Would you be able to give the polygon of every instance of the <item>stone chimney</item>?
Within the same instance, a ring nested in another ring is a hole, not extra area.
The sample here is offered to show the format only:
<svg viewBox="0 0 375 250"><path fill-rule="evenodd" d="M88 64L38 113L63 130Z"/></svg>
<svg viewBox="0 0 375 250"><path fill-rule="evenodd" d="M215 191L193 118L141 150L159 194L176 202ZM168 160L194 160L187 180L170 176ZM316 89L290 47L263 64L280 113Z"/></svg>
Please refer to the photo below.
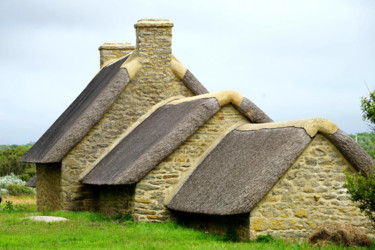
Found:
<svg viewBox="0 0 375 250"><path fill-rule="evenodd" d="M172 58L172 47L171 49L172 31L173 23L166 19L141 19L134 25L136 29L136 45L135 52L141 63L145 66L158 67L162 67L169 66Z"/></svg>
<svg viewBox="0 0 375 250"><path fill-rule="evenodd" d="M134 46L129 43L104 43L103 45L99 47L100 55L100 68L108 64L125 56L134 51Z"/></svg>

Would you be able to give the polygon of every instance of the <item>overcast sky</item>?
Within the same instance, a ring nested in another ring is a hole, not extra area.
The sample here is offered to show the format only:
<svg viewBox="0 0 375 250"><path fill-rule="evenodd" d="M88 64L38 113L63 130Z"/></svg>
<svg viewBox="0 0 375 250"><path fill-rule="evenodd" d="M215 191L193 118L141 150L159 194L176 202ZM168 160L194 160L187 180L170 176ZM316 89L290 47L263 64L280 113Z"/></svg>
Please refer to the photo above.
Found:
<svg viewBox="0 0 375 250"><path fill-rule="evenodd" d="M41 1L2 0L0 9L0 144L21 144L37 140L80 93L100 68L98 47L105 42L135 42L134 24L141 18L168 18L174 23L172 45L174 55L195 75L210 92L228 89L236 90L254 102L276 121L323 117L331 120L347 133L368 132L367 124L361 120L360 97L368 95L366 83L372 91L375 87L375 0L321 0L269 1L265 0L243 1L191 1L147 1L143 0L131 1L58 1Z"/></svg>

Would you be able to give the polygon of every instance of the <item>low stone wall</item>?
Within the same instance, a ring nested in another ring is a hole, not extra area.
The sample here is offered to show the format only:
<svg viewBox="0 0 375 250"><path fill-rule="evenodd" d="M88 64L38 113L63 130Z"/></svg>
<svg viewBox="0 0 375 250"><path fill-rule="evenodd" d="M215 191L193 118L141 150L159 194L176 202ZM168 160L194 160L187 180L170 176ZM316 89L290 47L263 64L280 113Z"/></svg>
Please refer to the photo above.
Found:
<svg viewBox="0 0 375 250"><path fill-rule="evenodd" d="M229 104L225 106L218 112L192 136L169 156L165 159L143 179L137 184L135 193L134 206L134 218L138 221L164 221L171 218L170 211L166 209L164 204L165 200L177 187L181 185L183 181L193 169L204 154L217 139L221 137L226 130L238 122L247 120L247 119Z"/></svg>
<svg viewBox="0 0 375 250"><path fill-rule="evenodd" d="M45 164L41 164L37 163L36 166L37 182L36 180L37 196L37 210L40 211L46 210L50 211L59 210L61 209L61 205L60 201L61 201L60 195L61 187L61 163Z"/></svg>
<svg viewBox="0 0 375 250"><path fill-rule="evenodd" d="M106 216L110 216L122 214L132 214L133 201L135 189L135 185L119 185L117 186L100 186L99 197L99 212Z"/></svg>
<svg viewBox="0 0 375 250"><path fill-rule="evenodd" d="M348 201L347 191L343 186L346 180L344 172L355 173L357 172L335 147L322 135L318 134L307 148L287 172L278 182L262 201L256 206L250 214L250 239L255 239L260 235L270 234L275 237L292 238L303 238L308 236L316 227L328 222L337 222L349 224L356 226L370 235L374 235L369 221L349 199Z"/></svg>

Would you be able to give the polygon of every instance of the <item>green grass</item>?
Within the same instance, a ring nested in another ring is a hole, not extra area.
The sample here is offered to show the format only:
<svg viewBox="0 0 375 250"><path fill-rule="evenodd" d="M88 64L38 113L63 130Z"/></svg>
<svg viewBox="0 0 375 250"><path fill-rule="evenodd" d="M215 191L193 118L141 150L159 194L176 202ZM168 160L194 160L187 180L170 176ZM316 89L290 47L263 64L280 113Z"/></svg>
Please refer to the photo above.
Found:
<svg viewBox="0 0 375 250"><path fill-rule="evenodd" d="M268 243L248 242L226 242L223 237L185 228L170 222L162 224L154 223L137 223L121 218L106 218L97 213L81 212L65 212L61 211L53 212L35 212L35 206L14 205L12 211L0 210L0 249L100 249L190 249L311 249L313 245L308 245L305 243L288 243L281 240L272 240ZM37 222L26 218L35 215L48 215L65 217L70 221L49 223L43 222ZM329 246L325 249L341 249L337 246ZM6 204L2 204L3 209Z"/></svg>

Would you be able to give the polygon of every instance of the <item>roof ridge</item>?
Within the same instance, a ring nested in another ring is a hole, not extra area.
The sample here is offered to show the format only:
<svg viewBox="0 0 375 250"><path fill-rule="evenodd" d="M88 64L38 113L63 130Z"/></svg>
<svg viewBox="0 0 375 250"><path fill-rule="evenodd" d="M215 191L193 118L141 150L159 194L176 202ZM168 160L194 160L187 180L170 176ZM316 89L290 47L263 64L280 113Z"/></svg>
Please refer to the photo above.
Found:
<svg viewBox="0 0 375 250"><path fill-rule="evenodd" d="M312 118L308 119L294 120L289 121L275 122L266 123L250 124L245 124L240 126L235 129L244 131L255 130L268 129L281 128L290 127L303 128L310 137L314 137L318 132L329 135L331 135L338 131L338 128L336 124L329 120L324 118Z"/></svg>

